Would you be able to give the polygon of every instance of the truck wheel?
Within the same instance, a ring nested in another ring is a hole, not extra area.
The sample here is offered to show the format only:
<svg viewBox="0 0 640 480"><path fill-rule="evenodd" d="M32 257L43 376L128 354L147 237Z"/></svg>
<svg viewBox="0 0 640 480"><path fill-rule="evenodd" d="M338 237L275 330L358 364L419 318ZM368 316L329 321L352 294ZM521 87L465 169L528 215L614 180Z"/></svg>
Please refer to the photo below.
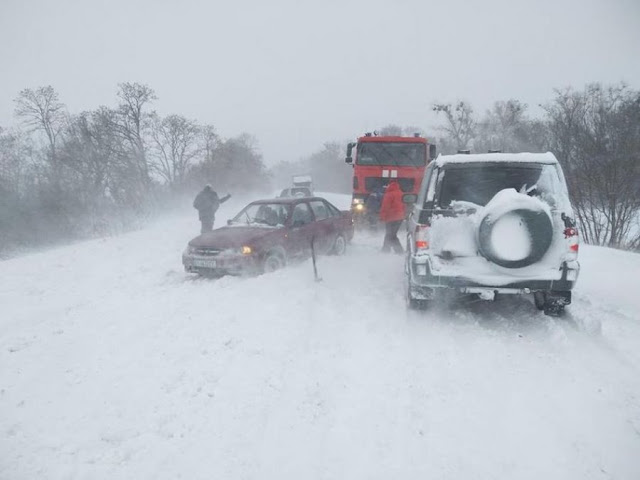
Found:
<svg viewBox="0 0 640 480"><path fill-rule="evenodd" d="M346 254L347 242L345 238L342 234L338 234L335 240L331 251L330 254L340 256Z"/></svg>
<svg viewBox="0 0 640 480"><path fill-rule="evenodd" d="M267 254L263 262L263 273L270 273L280 269L285 266L285 260L283 255L279 252L274 251Z"/></svg>

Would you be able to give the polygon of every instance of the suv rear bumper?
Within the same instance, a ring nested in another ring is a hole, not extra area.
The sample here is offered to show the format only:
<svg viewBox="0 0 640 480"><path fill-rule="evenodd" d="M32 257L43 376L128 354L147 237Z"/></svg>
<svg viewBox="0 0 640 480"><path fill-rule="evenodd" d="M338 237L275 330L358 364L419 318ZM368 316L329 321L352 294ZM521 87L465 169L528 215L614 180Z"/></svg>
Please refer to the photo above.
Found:
<svg viewBox="0 0 640 480"><path fill-rule="evenodd" d="M408 274L409 285L416 298L432 298L434 288L448 288L467 293L475 293L492 292L512 294L527 293L538 291L569 291L573 289L579 273L579 265L578 261L568 262L563 262L560 268L561 276L557 279L520 279L507 283L501 282L494 284L490 282L480 282L464 276L448 276L433 274L429 261L416 263L412 258L410 262ZM417 273L420 268L420 274Z"/></svg>

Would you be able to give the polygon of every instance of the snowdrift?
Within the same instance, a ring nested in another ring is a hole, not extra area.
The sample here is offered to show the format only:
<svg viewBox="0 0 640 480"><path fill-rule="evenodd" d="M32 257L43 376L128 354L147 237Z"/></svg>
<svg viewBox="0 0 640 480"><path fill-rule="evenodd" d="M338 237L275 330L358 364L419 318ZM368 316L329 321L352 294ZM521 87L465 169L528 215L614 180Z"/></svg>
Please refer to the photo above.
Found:
<svg viewBox="0 0 640 480"><path fill-rule="evenodd" d="M324 282L314 282L310 263L299 264L271 275L248 279L197 280L182 273L179 253L199 227L195 213L188 211L141 231L0 262L0 478L189 479L232 478L516 478L521 479L640 478L640 381L640 298L634 285L640 266L640 255L587 246L581 251L582 272L567 319L552 319L536 312L525 297L491 303L474 303L414 316L405 310L402 289L402 257L380 255L381 238L357 236L345 258L321 258L318 265ZM231 200L216 215L221 224L239 209ZM350 203L347 195L328 198L342 208Z"/></svg>

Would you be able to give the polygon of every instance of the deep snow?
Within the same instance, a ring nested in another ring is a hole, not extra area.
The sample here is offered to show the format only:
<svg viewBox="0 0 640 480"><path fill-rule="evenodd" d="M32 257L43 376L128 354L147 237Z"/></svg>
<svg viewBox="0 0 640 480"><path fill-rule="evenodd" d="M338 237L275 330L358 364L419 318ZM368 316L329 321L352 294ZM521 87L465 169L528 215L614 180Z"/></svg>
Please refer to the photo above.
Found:
<svg viewBox="0 0 640 480"><path fill-rule="evenodd" d="M535 311L529 298L509 298L493 303L481 302L418 314L406 312L402 290L402 257L378 253L381 238L358 235L345 258L322 257L318 265L323 281L316 284L309 261L257 278L196 279L183 273L179 255L199 227L193 212L167 218L142 231L71 246L0 262L0 479L69 478L112 479L351 478L535 479L640 478L640 298L637 287L640 255L600 248L581 247L582 273L568 317L554 320ZM238 200L222 205L218 226L240 209ZM328 196L344 209L350 197Z"/></svg>

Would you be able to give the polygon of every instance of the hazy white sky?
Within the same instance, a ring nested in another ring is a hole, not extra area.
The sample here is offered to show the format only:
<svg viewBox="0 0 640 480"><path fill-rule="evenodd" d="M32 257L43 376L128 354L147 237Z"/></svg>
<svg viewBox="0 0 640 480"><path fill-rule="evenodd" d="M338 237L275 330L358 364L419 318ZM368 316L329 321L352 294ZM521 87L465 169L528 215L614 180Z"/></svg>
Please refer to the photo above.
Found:
<svg viewBox="0 0 640 480"><path fill-rule="evenodd" d="M347 139L384 124L416 125L430 131L436 122L429 108L433 101L470 100L480 112L495 101L515 97L533 106L551 98L553 88L571 85L581 87L590 81L625 82L640 89L640 0L436 0L328 0L313 3L300 0L201 0L0 0L0 125L14 125L12 101L21 88L52 84L72 113L114 103L118 82L135 81L152 85L159 98L154 107L161 113L178 113L214 125L224 137L247 131L257 137L268 164L297 158L320 148L324 141Z"/></svg>

